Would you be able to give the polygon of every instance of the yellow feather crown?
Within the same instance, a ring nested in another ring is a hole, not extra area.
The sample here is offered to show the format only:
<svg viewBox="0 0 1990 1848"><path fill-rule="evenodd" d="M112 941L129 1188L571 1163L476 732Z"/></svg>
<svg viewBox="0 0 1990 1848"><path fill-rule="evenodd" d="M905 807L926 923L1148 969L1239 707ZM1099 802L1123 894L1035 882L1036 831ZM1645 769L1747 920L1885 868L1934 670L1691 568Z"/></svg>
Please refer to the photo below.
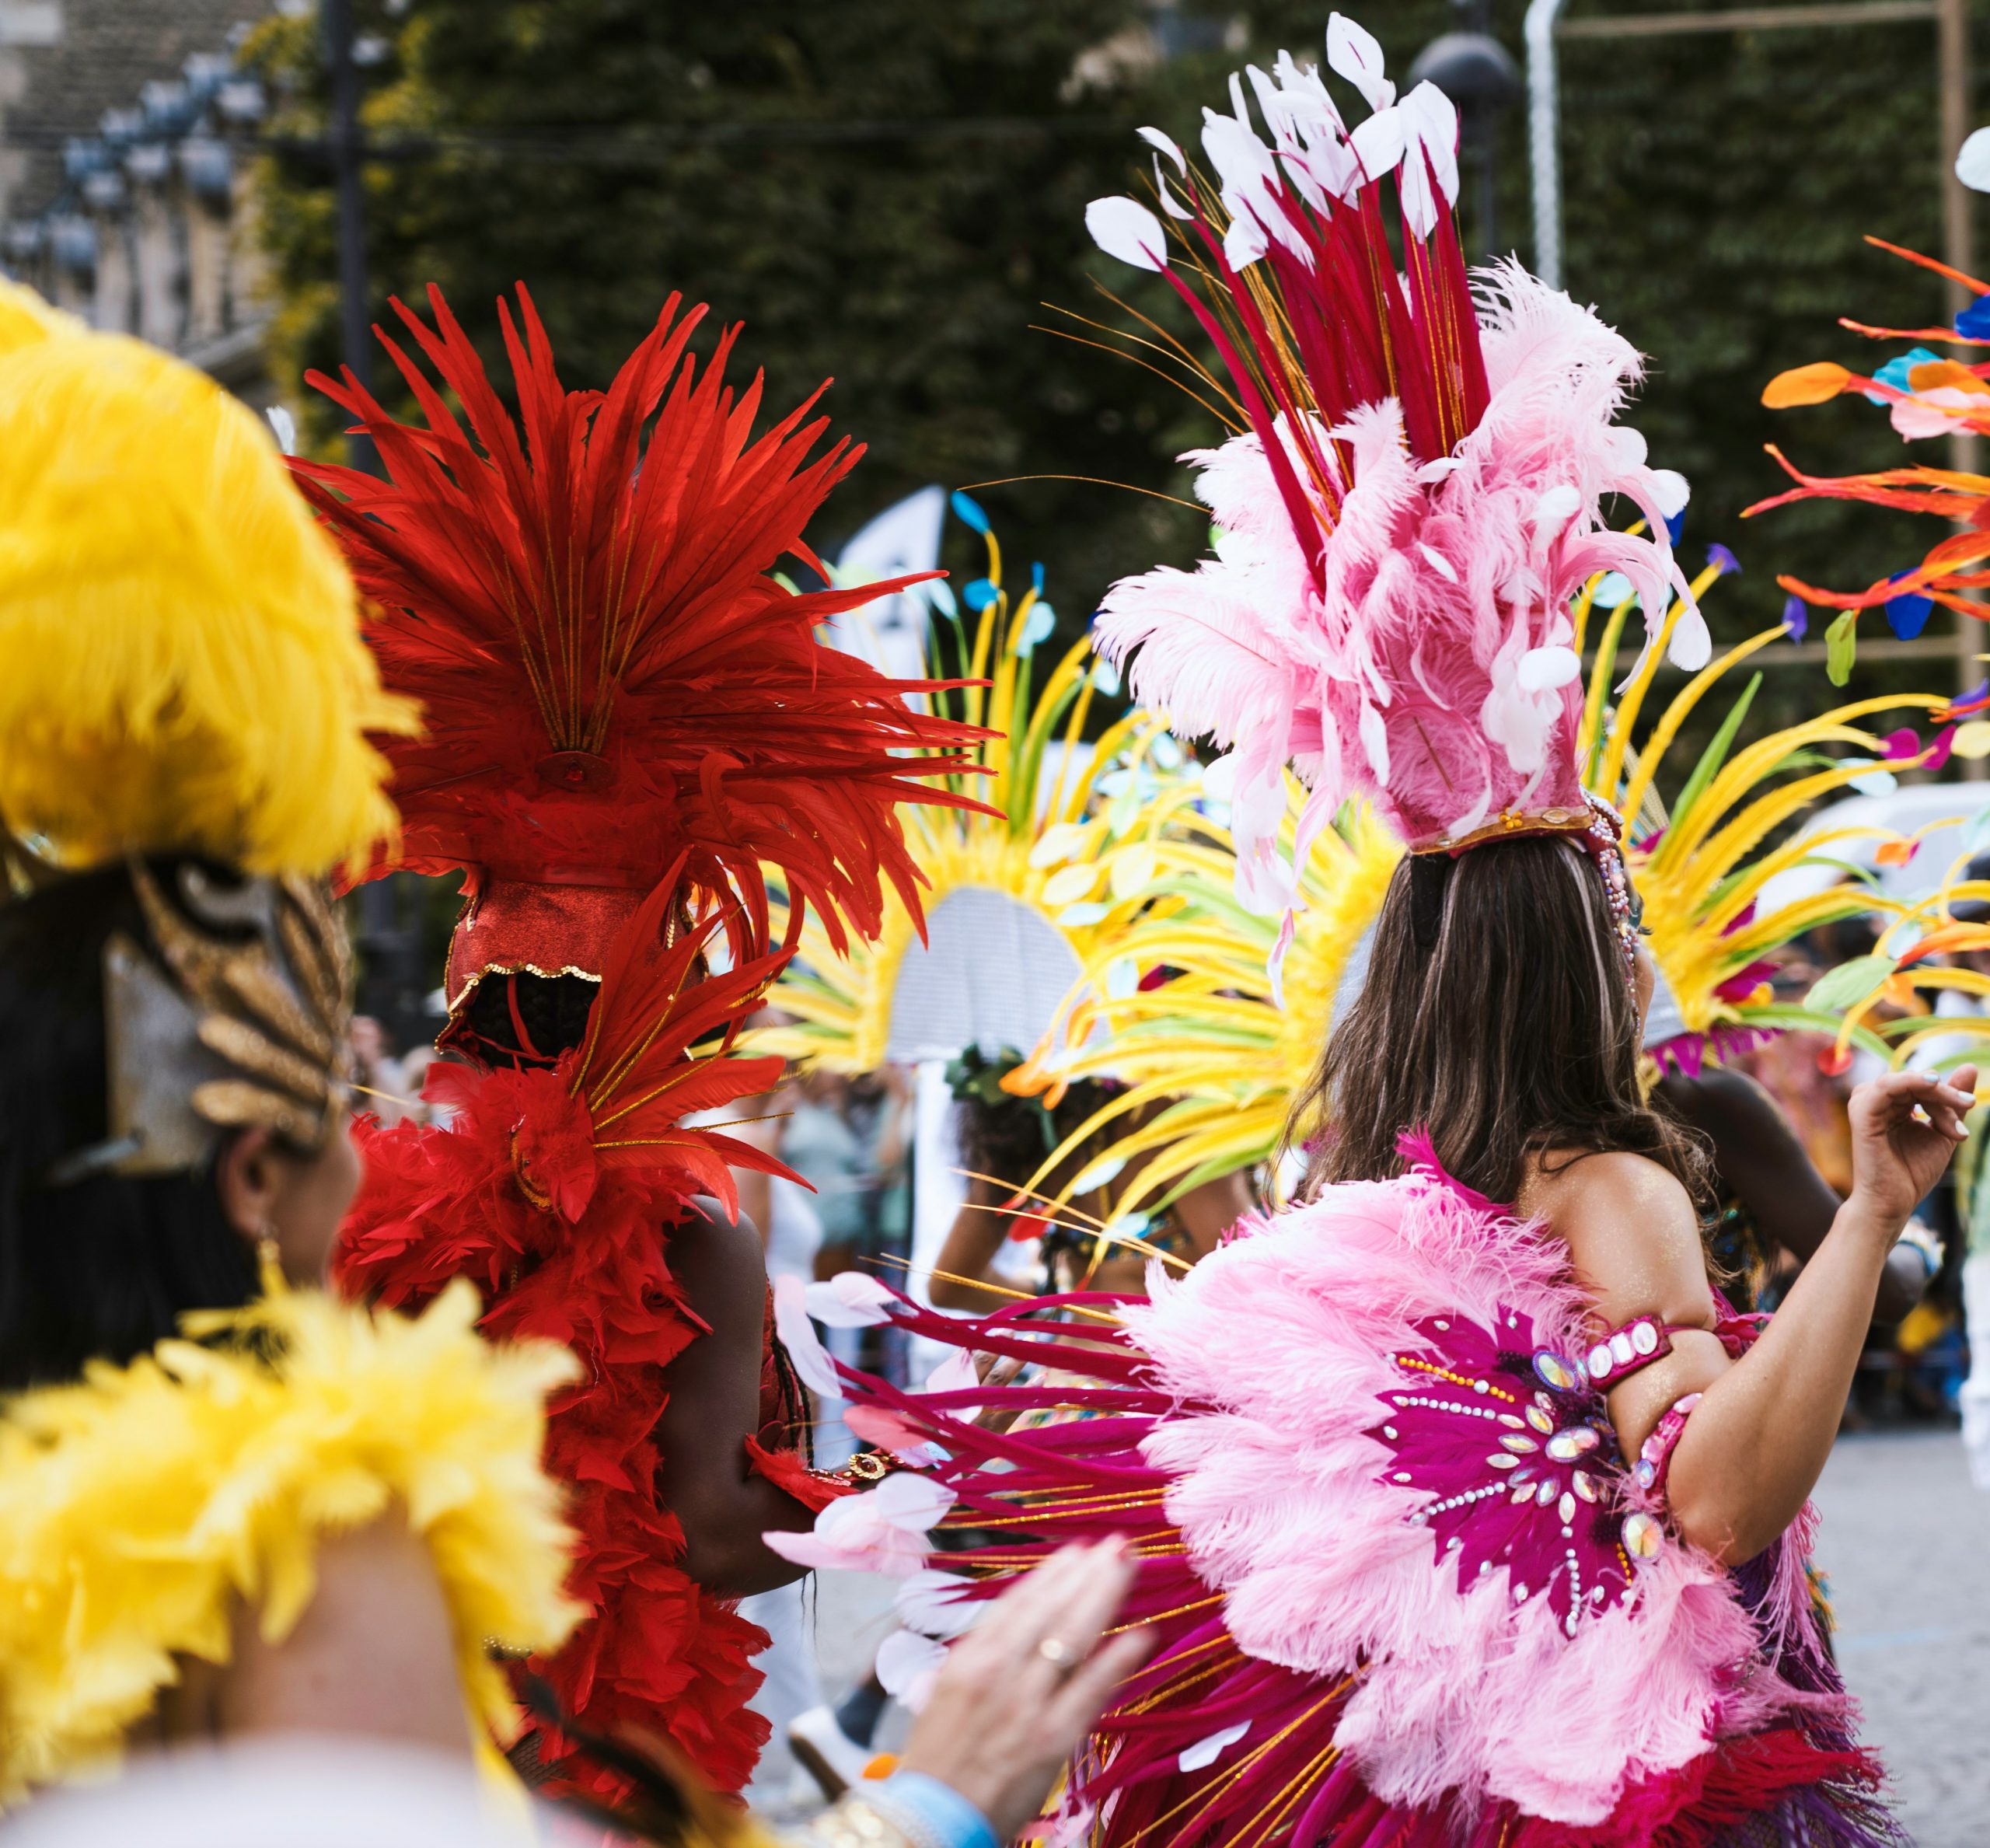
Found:
<svg viewBox="0 0 1990 1848"><path fill-rule="evenodd" d="M0 292L0 823L72 867L141 851L201 851L255 872L321 875L394 833L382 763L361 733L414 728L413 708L384 695L359 634L357 595L341 562L292 485L271 437L252 411L199 372L134 340L92 333L16 288Z"/></svg>

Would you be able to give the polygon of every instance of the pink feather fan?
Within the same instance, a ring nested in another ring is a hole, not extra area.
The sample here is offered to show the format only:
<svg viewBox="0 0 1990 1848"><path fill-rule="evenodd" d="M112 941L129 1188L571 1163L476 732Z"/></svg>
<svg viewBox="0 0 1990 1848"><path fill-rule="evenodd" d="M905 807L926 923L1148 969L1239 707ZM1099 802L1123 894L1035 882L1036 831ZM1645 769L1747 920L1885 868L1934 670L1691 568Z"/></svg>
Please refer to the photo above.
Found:
<svg viewBox="0 0 1990 1848"><path fill-rule="evenodd" d="M1107 253L1168 277L1217 351L1237 434L1189 456L1219 530L1213 556L1189 572L1163 567L1115 585L1096 626L1101 652L1130 663L1135 696L1169 711L1176 732L1236 749L1234 813L1241 896L1263 910L1290 903L1293 878L1273 847L1288 761L1314 791L1299 852L1349 795L1367 795L1413 848L1444 846L1503 816L1586 808L1575 756L1580 669L1568 606L1590 576L1614 569L1631 580L1653 633L1677 594L1683 606L1668 638L1671 659L1688 669L1705 665L1710 642L1665 535L1668 496L1638 434L1613 422L1642 370L1636 351L1594 315L1509 262L1482 272L1475 304L1451 219L1457 185L1455 110L1428 82L1398 102L1372 37L1337 14L1327 35L1329 64L1363 93L1374 113L1349 131L1315 70L1281 54L1273 75L1247 72L1271 141L1259 135L1237 78L1229 115L1205 110L1206 174L1157 130L1142 132L1175 166L1189 197L1185 204L1156 157L1156 191L1175 230L1130 198L1095 201L1087 224ZM1402 271L1391 253L1375 181L1394 173L1402 218ZM1649 537L1606 530L1602 503L1621 494L1644 515Z"/></svg>

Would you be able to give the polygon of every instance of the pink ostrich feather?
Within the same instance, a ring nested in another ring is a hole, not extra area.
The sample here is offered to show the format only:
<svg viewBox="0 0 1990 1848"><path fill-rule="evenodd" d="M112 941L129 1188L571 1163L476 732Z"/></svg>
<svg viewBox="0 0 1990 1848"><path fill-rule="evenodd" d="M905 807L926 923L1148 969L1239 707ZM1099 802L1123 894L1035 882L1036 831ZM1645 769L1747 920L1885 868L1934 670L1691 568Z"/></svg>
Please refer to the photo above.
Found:
<svg viewBox="0 0 1990 1848"><path fill-rule="evenodd" d="M1511 1312L1531 1319L1536 1343L1579 1354L1587 1306L1569 1283L1559 1247L1460 1193L1427 1169L1395 1181L1341 1188L1230 1245L1178 1281L1156 1276L1153 1302L1123 1312L1129 1334L1180 1399L1220 1409L1162 1424L1143 1449L1171 1478L1168 1503L1199 1576L1224 1591L1230 1632L1250 1656L1315 1676L1369 1664L1335 1734L1374 1794L1405 1807L1507 1800L1531 1815L1573 1825L1603 1822L1629 1781L1685 1765L1723 1727L1753 1730L1775 1714L1783 1697L1768 1682L1737 1675L1756 1648L1754 1627L1711 1560L1674 1541L1639 1567L1634 1600L1601 1609L1566 1635L1545 1597L1516 1605L1509 1570L1497 1567L1465 1591L1437 1566L1429 1529L1410 1523L1423 1492L1380 1481L1388 1454L1370 1433L1377 1406L1403 1382L1391 1356L1426 1345L1416 1324L1437 1315L1496 1328Z"/></svg>
<svg viewBox="0 0 1990 1848"><path fill-rule="evenodd" d="M1102 652L1126 662L1136 697L1168 711L1178 732L1235 749L1246 859L1262 836L1255 823L1289 761L1329 813L1350 795L1367 795L1412 846L1459 837L1510 809L1584 805L1574 750L1581 700L1569 603L1591 575L1613 569L1629 577L1646 613L1648 645L1675 592L1686 606L1669 642L1675 662L1702 665L1710 649L1705 630L1666 540L1660 484L1638 434L1614 422L1643 369L1638 354L1594 315L1509 263L1482 274L1480 333L1489 392L1483 415L1446 457L1418 463L1394 398L1354 410L1320 446L1349 463L1317 573L1310 566L1255 431L1186 458L1201 469L1197 489L1220 527L1214 555L1191 572L1163 568L1119 582L1105 599L1096 631ZM1644 514L1650 537L1607 530L1602 505L1622 494Z"/></svg>

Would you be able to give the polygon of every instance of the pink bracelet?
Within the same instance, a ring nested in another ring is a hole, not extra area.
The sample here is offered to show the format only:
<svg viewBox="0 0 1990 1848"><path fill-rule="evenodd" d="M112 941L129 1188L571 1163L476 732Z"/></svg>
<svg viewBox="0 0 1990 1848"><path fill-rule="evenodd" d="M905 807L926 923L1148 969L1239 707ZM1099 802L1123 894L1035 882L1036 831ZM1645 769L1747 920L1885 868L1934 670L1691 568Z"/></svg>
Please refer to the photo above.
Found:
<svg viewBox="0 0 1990 1848"><path fill-rule="evenodd" d="M1669 1331L1653 1316L1645 1315L1611 1331L1587 1350L1584 1366L1592 1384L1604 1391L1673 1351Z"/></svg>
<svg viewBox="0 0 1990 1848"><path fill-rule="evenodd" d="M1639 1486L1655 1495L1662 1494L1671 1455L1683 1432L1688 1417L1702 1396L1697 1392L1681 1397L1665 1413L1641 1447L1632 1473Z"/></svg>

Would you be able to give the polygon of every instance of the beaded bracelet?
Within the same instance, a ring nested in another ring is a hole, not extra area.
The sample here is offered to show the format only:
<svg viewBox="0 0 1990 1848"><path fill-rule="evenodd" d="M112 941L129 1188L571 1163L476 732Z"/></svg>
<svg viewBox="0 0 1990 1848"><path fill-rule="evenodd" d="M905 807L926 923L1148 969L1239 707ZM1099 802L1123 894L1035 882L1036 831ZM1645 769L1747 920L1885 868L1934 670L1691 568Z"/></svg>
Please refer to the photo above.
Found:
<svg viewBox="0 0 1990 1848"><path fill-rule="evenodd" d="M1683 1396L1667 1410L1642 1446L1632 1473L1639 1486L1655 1494L1662 1494L1671 1455L1683 1432L1688 1417L1700 1401L1702 1394L1697 1392Z"/></svg>

